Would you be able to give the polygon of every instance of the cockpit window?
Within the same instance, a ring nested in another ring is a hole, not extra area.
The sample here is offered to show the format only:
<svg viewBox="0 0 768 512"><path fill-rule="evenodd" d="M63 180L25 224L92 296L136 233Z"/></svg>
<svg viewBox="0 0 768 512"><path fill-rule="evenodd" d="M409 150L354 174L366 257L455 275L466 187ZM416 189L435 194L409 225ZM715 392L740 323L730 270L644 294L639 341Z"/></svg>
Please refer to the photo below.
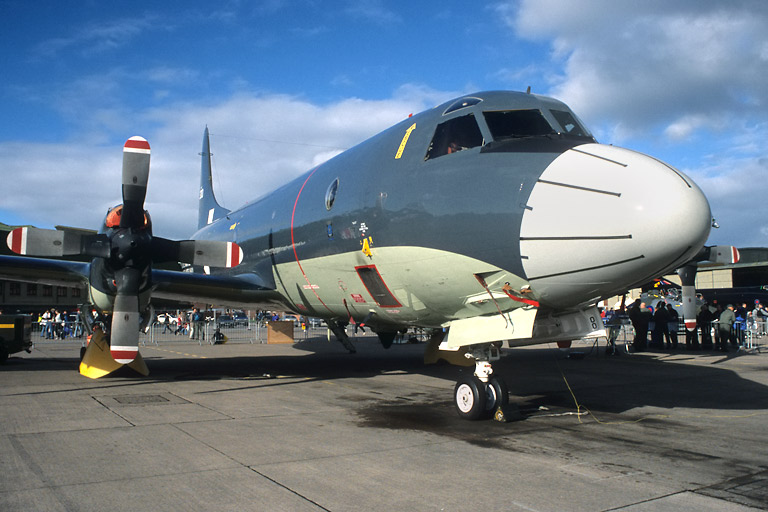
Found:
<svg viewBox="0 0 768 512"><path fill-rule="evenodd" d="M563 129L562 133L578 137L586 137L591 138L592 136L582 125L571 112L566 111L550 110L553 116Z"/></svg>
<svg viewBox="0 0 768 512"><path fill-rule="evenodd" d="M550 123L545 119L540 110L529 110L493 111L482 112L489 129L495 141L516 138L547 135L556 133Z"/></svg>
<svg viewBox="0 0 768 512"><path fill-rule="evenodd" d="M483 145L483 138L473 113L465 116L454 118L438 125L425 157L426 160L453 153L474 147Z"/></svg>
<svg viewBox="0 0 768 512"><path fill-rule="evenodd" d="M467 107L475 105L481 102L482 99L475 97L466 97L458 100L450 105L445 111L442 115L446 115L448 114Z"/></svg>

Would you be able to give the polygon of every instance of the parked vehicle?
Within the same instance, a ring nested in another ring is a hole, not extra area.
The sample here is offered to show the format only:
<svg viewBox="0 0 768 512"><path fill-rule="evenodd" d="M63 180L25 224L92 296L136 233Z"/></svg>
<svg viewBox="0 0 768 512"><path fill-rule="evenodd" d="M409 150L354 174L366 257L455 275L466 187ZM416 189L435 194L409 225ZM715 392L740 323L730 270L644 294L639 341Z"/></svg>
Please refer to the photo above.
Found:
<svg viewBox="0 0 768 512"><path fill-rule="evenodd" d="M219 328L230 328L235 326L235 322L232 316L224 314L226 315L220 315L217 319L217 323Z"/></svg>
<svg viewBox="0 0 768 512"><path fill-rule="evenodd" d="M246 327L249 325L249 321L248 317L245 313L241 312L240 312L233 314L233 322L234 326L242 326Z"/></svg>
<svg viewBox="0 0 768 512"><path fill-rule="evenodd" d="M0 363L4 362L8 359L9 355L23 350L29 352L32 346L31 337L31 317L28 315L0 315Z"/></svg>

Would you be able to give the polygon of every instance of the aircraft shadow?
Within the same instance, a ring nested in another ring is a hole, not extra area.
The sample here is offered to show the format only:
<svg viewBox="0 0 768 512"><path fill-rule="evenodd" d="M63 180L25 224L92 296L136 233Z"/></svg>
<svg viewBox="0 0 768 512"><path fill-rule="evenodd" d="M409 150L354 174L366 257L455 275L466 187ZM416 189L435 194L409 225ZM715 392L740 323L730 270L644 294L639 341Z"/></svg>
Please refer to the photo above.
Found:
<svg viewBox="0 0 768 512"><path fill-rule="evenodd" d="M760 354L690 352L625 354L618 356L605 356L601 347L580 359L567 357L567 352L548 347L529 347L506 351L502 359L494 363L494 372L505 380L510 391L510 402L519 408L523 419L537 416L542 411L576 411L580 406L606 415L623 414L642 407L703 409L724 411L735 410L751 411L768 409L768 386L745 378L721 364L727 359L744 358L751 363L744 369L754 370L768 369L768 358ZM94 382L89 388L131 386L181 380L240 380L243 385L210 392L221 393L267 386L299 386L309 381L370 378L389 372L420 374L448 381L444 390L433 386L410 396L384 397L369 406L378 407L377 416L385 409L404 411L427 408L452 414L452 384L465 372L472 372L473 368L448 365L424 365L423 359L424 344L395 345L386 351L373 339L356 342L357 354L349 354L337 343L324 340L295 343L289 355L242 356L232 357L222 350L222 357L199 358L181 354L170 357L157 357L149 350L141 349L151 372L149 377L132 380L137 375L127 368ZM33 371L77 370L77 358L58 357L37 360ZM30 370L30 360L12 357L0 370L6 372Z"/></svg>

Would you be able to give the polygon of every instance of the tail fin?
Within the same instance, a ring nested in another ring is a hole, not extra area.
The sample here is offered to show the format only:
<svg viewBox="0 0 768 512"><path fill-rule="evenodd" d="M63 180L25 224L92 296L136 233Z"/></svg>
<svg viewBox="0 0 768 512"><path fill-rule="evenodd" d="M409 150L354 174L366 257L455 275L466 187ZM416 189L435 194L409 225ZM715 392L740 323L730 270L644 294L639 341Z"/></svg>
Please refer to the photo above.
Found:
<svg viewBox="0 0 768 512"><path fill-rule="evenodd" d="M220 206L215 197L213 190L211 164L211 155L209 145L209 136L208 127L206 126L204 133L201 156L201 165L199 206L198 229L199 229L226 215L231 211Z"/></svg>

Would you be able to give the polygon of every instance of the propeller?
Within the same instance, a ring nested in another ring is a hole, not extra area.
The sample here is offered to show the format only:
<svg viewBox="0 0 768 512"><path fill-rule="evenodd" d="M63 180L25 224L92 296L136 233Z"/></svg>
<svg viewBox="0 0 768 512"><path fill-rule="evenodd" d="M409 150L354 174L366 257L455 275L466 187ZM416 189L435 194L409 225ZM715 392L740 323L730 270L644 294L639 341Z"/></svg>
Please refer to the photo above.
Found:
<svg viewBox="0 0 768 512"><path fill-rule="evenodd" d="M692 331L696 329L695 279L698 266L698 263L707 261L718 264L730 264L737 263L740 257L738 249L732 246L712 246L710 247L705 247L689 262L677 271L681 280L682 288L682 309L684 322L687 330Z"/></svg>
<svg viewBox="0 0 768 512"><path fill-rule="evenodd" d="M7 237L8 247L17 254L48 257L84 256L103 260L103 264L91 265L91 287L99 288L101 282L115 285L107 293L111 298L112 317L110 347L112 356L117 363L130 364L137 356L141 311L147 309L148 303L142 304L141 295L151 288L151 267L153 263L178 262L201 266L230 268L240 264L243 259L243 250L234 242L199 240L176 241L152 236L151 222L144 208L150 168L150 145L143 137L132 137L126 141L123 150L122 183L122 205L108 212L104 233L87 234L80 231L54 230L25 227L13 229ZM110 309L108 305L101 305L102 309Z"/></svg>

